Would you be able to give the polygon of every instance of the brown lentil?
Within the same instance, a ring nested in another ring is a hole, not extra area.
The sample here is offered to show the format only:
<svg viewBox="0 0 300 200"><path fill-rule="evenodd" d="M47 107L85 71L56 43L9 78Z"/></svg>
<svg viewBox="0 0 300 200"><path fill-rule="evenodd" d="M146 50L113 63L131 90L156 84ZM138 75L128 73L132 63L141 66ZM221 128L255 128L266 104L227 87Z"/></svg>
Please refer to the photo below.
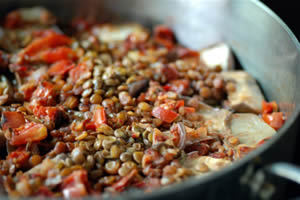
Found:
<svg viewBox="0 0 300 200"><path fill-rule="evenodd" d="M232 162L242 156L240 141L238 137L228 134L219 133L218 126L214 126L215 120L206 120L211 110L205 103L220 109L228 109L228 93L236 91L238 84L233 81L223 81L221 65L211 69L199 62L199 57L188 49L176 43L171 31L164 27L155 28L154 37L146 30L138 25L131 27L107 24L100 24L82 21L72 24L72 34L69 38L72 44L43 45L36 48L35 52L26 54L32 47L32 43L49 35L56 37L58 33L50 31L55 26L54 21L49 22L50 14L46 11L46 16L42 23L27 21L16 11L21 27L1 27L9 44L10 35L16 48L12 51L3 48L0 52L0 67L9 69L14 76L8 75L14 80L6 80L7 70L1 70L0 81L0 112L1 116L0 143L1 149L6 150L0 160L0 170L7 192L16 197L31 197L46 192L58 198L66 197L73 198L70 191L81 192L90 195L91 191L98 193L114 193L144 183L152 186L156 180L160 186L182 181L187 177L210 171L210 163L199 163L203 156L207 159L219 159L218 162ZM51 64L42 54L62 47L68 49L70 68L66 71L53 72L52 66L63 60L55 58ZM8 114L16 115L21 125L17 128L10 126ZM19 133L26 134L29 129L35 137L24 137L20 143L12 144ZM105 41L121 35L124 39L115 41ZM26 68L26 73L18 70L23 63ZM24 29L26 37L18 33ZM69 37L60 32L60 38ZM75 180L76 184L69 184L70 180ZM168 43L173 49L166 48ZM35 126L43 127L35 130ZM217 121L221 121L216 114Z"/></svg>

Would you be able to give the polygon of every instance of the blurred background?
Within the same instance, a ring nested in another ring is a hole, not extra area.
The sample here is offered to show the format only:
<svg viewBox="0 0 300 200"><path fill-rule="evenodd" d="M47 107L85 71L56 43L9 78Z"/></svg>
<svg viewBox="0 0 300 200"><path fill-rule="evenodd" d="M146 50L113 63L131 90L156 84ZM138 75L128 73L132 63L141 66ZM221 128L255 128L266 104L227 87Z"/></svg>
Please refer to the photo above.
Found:
<svg viewBox="0 0 300 200"><path fill-rule="evenodd" d="M298 1L292 0L285 1L271 0L262 0L262 2L263 2L271 8L283 20L290 28L295 34L299 41L300 39L300 26L299 19L298 15L300 7L300 4L297 4Z"/></svg>

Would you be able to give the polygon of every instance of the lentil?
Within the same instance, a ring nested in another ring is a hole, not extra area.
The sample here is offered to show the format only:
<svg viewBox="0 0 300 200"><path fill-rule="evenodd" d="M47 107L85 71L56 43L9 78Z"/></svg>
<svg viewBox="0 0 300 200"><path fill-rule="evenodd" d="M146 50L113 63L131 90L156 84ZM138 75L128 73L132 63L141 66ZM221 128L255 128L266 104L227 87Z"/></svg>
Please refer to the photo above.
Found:
<svg viewBox="0 0 300 200"><path fill-rule="evenodd" d="M161 185L166 185L184 180L190 176L205 173L224 164L237 160L261 144L245 145L229 129L230 117L218 116L222 112L231 113L228 96L237 91L238 82L223 79L221 66L209 67L200 62L198 53L176 43L174 33L165 26L156 26L153 36L144 28L139 25L131 25L93 24L88 21L75 20L72 24L72 35L68 36L54 29L56 19L47 11L42 9L41 17L34 21L22 17L22 10L14 11L13 16L18 15L18 23L10 23L10 14L4 21L3 38L7 37L7 43L15 44L17 48L12 51L1 46L0 55L0 67L7 70L0 70L0 112L1 116L0 141L1 149L6 150L0 160L0 171L6 190L10 194L19 198L47 194L49 198L67 196L72 199L74 195L79 198L92 192L106 194L125 190L140 184L151 185L154 179ZM277 103L264 103L263 119L267 121L268 116L278 112ZM25 37L19 31L26 31ZM14 76L6 74L10 70ZM219 122L226 130L221 130ZM7 76L13 79L8 81Z"/></svg>

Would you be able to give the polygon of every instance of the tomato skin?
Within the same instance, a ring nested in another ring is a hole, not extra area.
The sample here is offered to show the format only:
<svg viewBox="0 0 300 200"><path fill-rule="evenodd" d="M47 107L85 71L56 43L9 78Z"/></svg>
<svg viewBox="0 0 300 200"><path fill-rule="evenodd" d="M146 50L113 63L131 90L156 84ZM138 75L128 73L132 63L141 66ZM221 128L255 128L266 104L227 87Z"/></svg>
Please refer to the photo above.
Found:
<svg viewBox="0 0 300 200"><path fill-rule="evenodd" d="M56 116L58 115L57 113L61 111L63 112L62 110L57 107L48 107L37 105L35 106L30 106L34 115L39 118L45 118L49 120L55 121Z"/></svg>
<svg viewBox="0 0 300 200"><path fill-rule="evenodd" d="M19 89L23 94L24 96L24 100L26 101L30 101L31 97L32 97L33 93L36 89L36 85L34 84L33 84L29 83L31 84L26 84L22 85Z"/></svg>
<svg viewBox="0 0 300 200"><path fill-rule="evenodd" d="M170 50L171 49L175 46L175 36L172 30L168 27L164 25L158 25L160 26L156 26L154 30L154 38L155 42L163 46L164 46Z"/></svg>
<svg viewBox="0 0 300 200"><path fill-rule="evenodd" d="M184 106L184 100L180 100L176 102L176 104L175 108L177 108L177 109L183 106Z"/></svg>
<svg viewBox="0 0 300 200"><path fill-rule="evenodd" d="M19 62L20 63L21 63L25 62L27 58L35 55L43 50L51 48L53 48L64 45L70 45L72 41L71 39L64 35L56 33L54 31L50 31L42 37L36 39L32 42L21 52L20 57L21 58Z"/></svg>
<svg viewBox="0 0 300 200"><path fill-rule="evenodd" d="M64 47L59 47L52 49L48 49L44 51L43 51L38 55L37 56L36 60L39 60L50 64L58 61L65 60L76 60L77 57L75 52L74 52L71 48L67 47L62 46Z"/></svg>
<svg viewBox="0 0 300 200"><path fill-rule="evenodd" d="M85 64L80 64L78 65L74 68L69 71L69 76L72 82L75 83L76 83L76 81L81 79L89 75L89 73L91 73Z"/></svg>
<svg viewBox="0 0 300 200"><path fill-rule="evenodd" d="M8 160L12 160L13 163L21 165L25 163L27 161L28 161L30 155L29 152L26 151L24 147L20 147L18 148L14 151L9 154L6 159Z"/></svg>
<svg viewBox="0 0 300 200"><path fill-rule="evenodd" d="M193 107L184 107L184 112L187 113L191 113L195 112L195 108Z"/></svg>
<svg viewBox="0 0 300 200"><path fill-rule="evenodd" d="M186 48L182 47L178 47L176 50L177 56L180 58L186 58L197 57L199 56L199 52Z"/></svg>
<svg viewBox="0 0 300 200"><path fill-rule="evenodd" d="M284 117L282 112L274 112L270 114L264 113L262 116L263 120L273 128L276 130L278 130L283 126L284 122L285 122Z"/></svg>
<svg viewBox="0 0 300 200"><path fill-rule="evenodd" d="M87 130L91 130L95 131L96 130L96 126L95 123L90 121L90 122L85 123L85 127Z"/></svg>
<svg viewBox="0 0 300 200"><path fill-rule="evenodd" d="M164 66L161 70L162 74L165 75L165 76L169 82L170 81L178 78L179 75L177 70L175 70L177 69L171 66Z"/></svg>
<svg viewBox="0 0 300 200"><path fill-rule="evenodd" d="M23 78L24 77L28 76L30 74L29 71L30 67L27 65L11 64L9 66L10 70L14 71L12 72L17 72L19 76Z"/></svg>
<svg viewBox="0 0 300 200"><path fill-rule="evenodd" d="M4 26L6 27L4 28L13 29L19 26L22 20L22 18L19 12L17 11L16 11L9 13L6 17Z"/></svg>
<svg viewBox="0 0 300 200"><path fill-rule="evenodd" d="M44 81L45 82L42 82L38 88L33 92L32 96L32 100L38 104L45 106L50 105L54 105L55 103L55 99L56 93L54 89L54 85L52 83Z"/></svg>
<svg viewBox="0 0 300 200"><path fill-rule="evenodd" d="M95 109L93 118L94 120L95 126L97 127L101 125L101 124L105 124L107 122L106 115L104 107L101 106L97 106Z"/></svg>
<svg viewBox="0 0 300 200"><path fill-rule="evenodd" d="M69 60L62 60L57 62L52 65L51 66L48 71L48 74L52 76L59 75L63 75L67 73L69 71L75 67L75 64Z"/></svg>
<svg viewBox="0 0 300 200"><path fill-rule="evenodd" d="M14 133L10 141L10 144L13 145L21 145L25 144L29 142L36 142L45 139L47 136L47 128L42 124L40 124L32 122L28 122L20 127L12 130Z"/></svg>
<svg viewBox="0 0 300 200"><path fill-rule="evenodd" d="M277 112L278 108L278 106L276 102L274 101L270 102L262 101L262 113L268 113Z"/></svg>
<svg viewBox="0 0 300 200"><path fill-rule="evenodd" d="M165 109L161 107L155 107L152 111L152 115L157 118L162 120L163 121L168 123L172 123L177 117L179 115L175 112L174 111Z"/></svg>
<svg viewBox="0 0 300 200"><path fill-rule="evenodd" d="M88 194L87 188L88 182L87 174L86 170L76 170L78 171L74 171L68 176L64 179L62 185L61 185L64 197L67 198L75 198L84 196Z"/></svg>
<svg viewBox="0 0 300 200"><path fill-rule="evenodd" d="M115 191L121 192L125 190L125 188L130 182L134 177L135 176L137 175L138 171L135 169L133 169L130 173L122 178L117 182L112 185L112 189L113 187Z"/></svg>
<svg viewBox="0 0 300 200"><path fill-rule="evenodd" d="M184 79L178 79L176 80L172 80L170 83L170 90L177 93L178 94L184 94L189 87L190 84L188 80Z"/></svg>
<svg viewBox="0 0 300 200"><path fill-rule="evenodd" d="M2 129L5 130L9 128L17 128L24 124L25 124L25 119L23 114L19 112L15 112L5 111L2 114L2 119L1 123L2 125Z"/></svg>

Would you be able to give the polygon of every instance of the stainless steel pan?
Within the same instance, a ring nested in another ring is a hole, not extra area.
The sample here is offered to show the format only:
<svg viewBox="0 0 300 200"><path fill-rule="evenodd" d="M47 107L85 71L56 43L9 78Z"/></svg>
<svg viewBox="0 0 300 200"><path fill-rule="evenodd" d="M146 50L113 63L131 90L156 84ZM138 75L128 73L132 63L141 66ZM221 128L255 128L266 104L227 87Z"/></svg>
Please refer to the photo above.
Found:
<svg viewBox="0 0 300 200"><path fill-rule="evenodd" d="M27 7L39 5L46 7L62 19L66 20L75 15L87 16L92 15L98 16L100 20L109 19L127 21L137 21L150 26L160 23L166 23L174 29L179 41L185 45L194 48L200 48L218 41L224 41L230 45L244 69L248 71L257 79L268 98L279 102L280 109L288 114L288 119L282 129L269 141L256 151L251 153L244 159L223 170L201 179L193 178L182 183L150 193L130 192L118 197L124 199L188 199L238 199L279 197L280 188L266 187L265 173L259 168L278 161L290 161L296 138L296 120L300 110L300 94L298 90L300 83L300 50L298 41L286 25L268 8L259 1L250 0L116 0L9 0L0 0L0 15L4 15L9 11L18 7ZM288 168L276 165L270 165L270 170L284 176L280 170ZM291 175L297 182L297 177Z"/></svg>

